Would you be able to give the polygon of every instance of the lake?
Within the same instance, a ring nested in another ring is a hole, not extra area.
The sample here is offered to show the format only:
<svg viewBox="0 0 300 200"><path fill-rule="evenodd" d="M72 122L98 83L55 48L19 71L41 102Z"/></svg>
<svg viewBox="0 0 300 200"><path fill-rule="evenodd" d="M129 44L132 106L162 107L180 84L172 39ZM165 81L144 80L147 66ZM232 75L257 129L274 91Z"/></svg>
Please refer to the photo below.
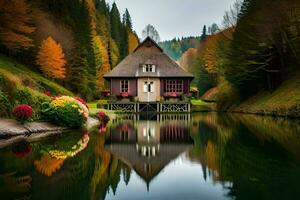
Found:
<svg viewBox="0 0 300 200"><path fill-rule="evenodd" d="M74 199L120 200L149 199L162 200L229 199L300 199L300 124L298 120L289 120L282 118L276 118L251 115L219 115L212 113L205 114L142 116L120 116L110 122L106 128L72 131L41 141L30 143L23 142L0 150L0 198L4 200L9 199L41 199L45 200Z"/></svg>

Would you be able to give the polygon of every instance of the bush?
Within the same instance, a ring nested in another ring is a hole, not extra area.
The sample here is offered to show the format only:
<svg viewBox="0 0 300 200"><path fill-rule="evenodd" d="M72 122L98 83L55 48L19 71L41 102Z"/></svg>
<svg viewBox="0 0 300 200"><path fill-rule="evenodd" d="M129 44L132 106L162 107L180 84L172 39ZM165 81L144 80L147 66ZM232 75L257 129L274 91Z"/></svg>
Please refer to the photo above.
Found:
<svg viewBox="0 0 300 200"><path fill-rule="evenodd" d="M16 118L19 121L23 123L27 121L32 117L33 113L32 107L26 104L24 104L16 106L13 110L13 114Z"/></svg>
<svg viewBox="0 0 300 200"><path fill-rule="evenodd" d="M25 104L29 105L32 107L33 111L33 118L34 120L38 120L43 118L43 112L42 114L43 107L43 103L48 102L48 104L51 100L51 98L43 94L26 87L19 87L18 89L17 87L14 97L14 105Z"/></svg>
<svg viewBox="0 0 300 200"><path fill-rule="evenodd" d="M7 117L11 116L11 111L12 107L7 95L7 94L0 89L0 117Z"/></svg>
<svg viewBox="0 0 300 200"><path fill-rule="evenodd" d="M83 125L87 118L89 113L88 112L88 108L82 103L74 98L66 96L61 96L63 97L57 97L53 99L51 103L45 104L44 114L49 120L59 125L69 127L79 127Z"/></svg>

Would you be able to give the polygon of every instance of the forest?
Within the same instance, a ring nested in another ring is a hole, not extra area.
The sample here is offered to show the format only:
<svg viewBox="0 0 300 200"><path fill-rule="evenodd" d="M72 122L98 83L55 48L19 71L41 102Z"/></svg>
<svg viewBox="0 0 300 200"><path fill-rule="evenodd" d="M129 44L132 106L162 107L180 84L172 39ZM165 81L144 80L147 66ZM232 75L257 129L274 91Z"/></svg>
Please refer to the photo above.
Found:
<svg viewBox="0 0 300 200"><path fill-rule="evenodd" d="M135 49L139 42L137 35L132 27L132 19L127 9L124 14L121 15L116 4L109 5L103 0L13 0L9 1L5 0L0 0L0 19L1 23L0 30L0 53L19 63L27 66L34 72L66 88L75 94L89 100L99 98L100 92L108 88L102 76L113 68L126 56ZM51 88L45 86L44 90L51 90ZM5 92L7 87L0 88ZM1 71L2 74L8 72ZM17 63L14 67L18 67ZM39 87L42 85L37 83Z"/></svg>
<svg viewBox="0 0 300 200"><path fill-rule="evenodd" d="M222 24L214 34L205 34L206 30L203 29L202 39L199 45L195 48L191 48L184 52L180 60L182 66L197 76L194 82L194 86L198 87L200 95L209 96L214 100L217 100L219 110L227 110L236 105L256 95L262 98L259 103L266 106L273 105L272 109L278 110L282 109L299 110L297 100L300 96L299 89L299 64L300 42L300 2L296 0L267 0L263 1L257 0L237 0L230 10L225 12Z"/></svg>

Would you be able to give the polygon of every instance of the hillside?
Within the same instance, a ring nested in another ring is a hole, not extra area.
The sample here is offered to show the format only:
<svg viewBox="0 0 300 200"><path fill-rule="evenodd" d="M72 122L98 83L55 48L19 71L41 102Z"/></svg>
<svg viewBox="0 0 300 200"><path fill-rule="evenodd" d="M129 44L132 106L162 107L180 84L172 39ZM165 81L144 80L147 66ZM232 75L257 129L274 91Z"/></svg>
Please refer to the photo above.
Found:
<svg viewBox="0 0 300 200"><path fill-rule="evenodd" d="M0 54L0 117L5 117L10 116L11 110L15 105L25 103L30 103L34 108L41 107L41 102L49 97L43 93L47 93L53 95L73 95L73 93L61 86L54 82L31 70L27 67L10 59ZM35 118L39 118L40 113L35 113Z"/></svg>
<svg viewBox="0 0 300 200"><path fill-rule="evenodd" d="M278 89L271 93L267 91L263 91L243 102L239 105L231 109L231 111L236 112L260 114L295 117L300 117L300 82L299 78L300 76L300 72L297 72L289 79L284 82Z"/></svg>

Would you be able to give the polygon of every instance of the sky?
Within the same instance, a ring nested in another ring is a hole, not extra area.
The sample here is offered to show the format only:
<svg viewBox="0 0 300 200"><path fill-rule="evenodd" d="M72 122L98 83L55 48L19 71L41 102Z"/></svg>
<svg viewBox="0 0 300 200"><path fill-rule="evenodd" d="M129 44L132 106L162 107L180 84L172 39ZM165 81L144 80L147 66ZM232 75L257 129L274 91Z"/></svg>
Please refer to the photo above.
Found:
<svg viewBox="0 0 300 200"><path fill-rule="evenodd" d="M133 20L133 28L141 38L142 31L148 24L152 24L156 28L160 35L162 41L185 36L200 36L204 25L210 25L213 23L221 24L225 11L228 10L235 0L106 0L111 4L115 1L121 14L122 15L127 7Z"/></svg>

